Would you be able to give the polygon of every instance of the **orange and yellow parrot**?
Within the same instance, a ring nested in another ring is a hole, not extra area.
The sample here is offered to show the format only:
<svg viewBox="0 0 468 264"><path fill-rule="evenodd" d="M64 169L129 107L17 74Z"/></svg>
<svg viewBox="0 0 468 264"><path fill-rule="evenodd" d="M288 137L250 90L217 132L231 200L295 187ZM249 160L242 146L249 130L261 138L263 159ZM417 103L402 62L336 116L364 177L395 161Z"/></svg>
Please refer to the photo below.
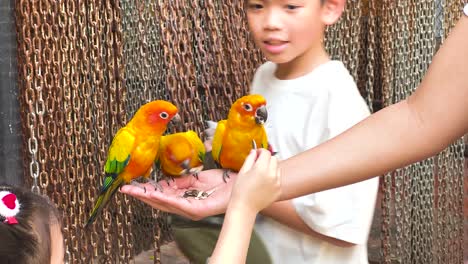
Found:
<svg viewBox="0 0 468 264"><path fill-rule="evenodd" d="M172 103L161 100L156 100L142 106L128 123L117 132L108 151L108 156L104 167L105 175L98 199L85 226L92 224L97 216L102 210L119 187L125 183L128 183L141 176L148 178L150 174L159 149L160 139L166 128L169 121L179 119L178 110Z"/></svg>
<svg viewBox="0 0 468 264"><path fill-rule="evenodd" d="M226 169L223 175L223 180L228 176L228 170L239 171L243 164L251 149L257 147L268 149L269 146L266 132L263 125L267 119L266 100L260 95L253 94L241 97L231 106L227 120L222 120L218 122L213 138L212 147L212 156L215 162L219 164L222 168Z"/></svg>
<svg viewBox="0 0 468 264"><path fill-rule="evenodd" d="M162 137L160 141L160 146L156 163L166 177L174 177L192 174L197 178L197 173L203 169L203 163L205 156L205 146L197 134L194 131L190 130L189 131L167 135Z"/></svg>

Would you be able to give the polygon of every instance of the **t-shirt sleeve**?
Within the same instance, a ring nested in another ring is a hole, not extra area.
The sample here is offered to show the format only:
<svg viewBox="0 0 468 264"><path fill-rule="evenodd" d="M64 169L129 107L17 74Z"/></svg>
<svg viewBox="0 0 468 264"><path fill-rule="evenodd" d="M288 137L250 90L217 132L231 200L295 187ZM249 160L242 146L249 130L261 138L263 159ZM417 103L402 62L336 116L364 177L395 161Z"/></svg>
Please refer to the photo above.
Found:
<svg viewBox="0 0 468 264"><path fill-rule="evenodd" d="M302 219L311 229L324 235L355 244L365 244L368 236L374 209L378 183L377 179L373 179L363 182L348 186L341 187L309 195L293 199L293 204L298 214Z"/></svg>
<svg viewBox="0 0 468 264"><path fill-rule="evenodd" d="M351 89L340 89L337 91L332 91L332 95L330 96L330 100L328 112L328 128L330 133L329 137L332 138L342 133L353 126L361 121L370 115L369 109L364 100L360 95L356 87L348 87Z"/></svg>
<svg viewBox="0 0 468 264"><path fill-rule="evenodd" d="M294 199L293 204L298 214L308 226L315 231L327 236L357 244L362 244L366 242L373 214L378 185L378 178L366 181L305 196ZM352 87L346 87L350 90L342 89L340 94L334 94L335 91L331 91L328 97L328 110L326 111L328 115L324 137L329 137L325 141L343 132L369 115L367 106L355 87L353 92ZM313 170L313 163L309 169Z"/></svg>

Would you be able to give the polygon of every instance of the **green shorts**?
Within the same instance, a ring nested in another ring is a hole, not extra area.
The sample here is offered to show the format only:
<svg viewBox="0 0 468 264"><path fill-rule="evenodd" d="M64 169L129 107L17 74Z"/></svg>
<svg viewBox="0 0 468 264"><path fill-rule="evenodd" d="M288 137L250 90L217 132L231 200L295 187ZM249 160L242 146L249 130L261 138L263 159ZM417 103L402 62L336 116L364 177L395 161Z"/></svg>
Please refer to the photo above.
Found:
<svg viewBox="0 0 468 264"><path fill-rule="evenodd" d="M175 241L181 251L192 263L199 264L205 264L208 258L212 255L220 232L223 219L223 216L216 216L207 218L200 221L193 221L176 216L172 216L172 228ZM270 264L271 260L265 246L255 231L252 232L246 263L251 264Z"/></svg>

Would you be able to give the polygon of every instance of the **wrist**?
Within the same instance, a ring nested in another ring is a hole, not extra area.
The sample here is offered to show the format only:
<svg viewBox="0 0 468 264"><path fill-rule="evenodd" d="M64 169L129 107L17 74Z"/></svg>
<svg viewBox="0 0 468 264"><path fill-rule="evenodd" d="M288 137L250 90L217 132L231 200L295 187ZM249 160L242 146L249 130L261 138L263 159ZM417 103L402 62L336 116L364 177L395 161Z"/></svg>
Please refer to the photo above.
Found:
<svg viewBox="0 0 468 264"><path fill-rule="evenodd" d="M259 210L251 206L250 206L248 202L242 201L231 200L228 205L226 212L227 213L233 213L237 212L248 217L254 216L259 213Z"/></svg>

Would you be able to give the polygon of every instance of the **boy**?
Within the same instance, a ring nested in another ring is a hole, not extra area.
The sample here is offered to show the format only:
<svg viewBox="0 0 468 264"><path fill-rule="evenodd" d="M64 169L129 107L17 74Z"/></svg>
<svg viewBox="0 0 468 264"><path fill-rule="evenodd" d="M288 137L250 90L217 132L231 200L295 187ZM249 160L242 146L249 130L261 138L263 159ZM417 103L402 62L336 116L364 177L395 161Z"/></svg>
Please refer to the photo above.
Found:
<svg viewBox="0 0 468 264"><path fill-rule="evenodd" d="M269 140L277 154L279 160L286 159L322 143L344 131L370 114L364 101L360 95L352 78L342 63L338 61L331 61L322 43L326 26L335 23L341 16L346 0L248 0L247 5L247 16L250 30L256 44L261 50L269 62L264 64L256 71L250 92L260 94L266 98L269 117L266 123L266 128ZM372 220L379 179L375 178L367 181L290 200L275 203L261 212L263 216L258 219L255 229L265 244L274 263L367 263L367 238ZM309 169L313 170L315 164L311 164Z"/></svg>

